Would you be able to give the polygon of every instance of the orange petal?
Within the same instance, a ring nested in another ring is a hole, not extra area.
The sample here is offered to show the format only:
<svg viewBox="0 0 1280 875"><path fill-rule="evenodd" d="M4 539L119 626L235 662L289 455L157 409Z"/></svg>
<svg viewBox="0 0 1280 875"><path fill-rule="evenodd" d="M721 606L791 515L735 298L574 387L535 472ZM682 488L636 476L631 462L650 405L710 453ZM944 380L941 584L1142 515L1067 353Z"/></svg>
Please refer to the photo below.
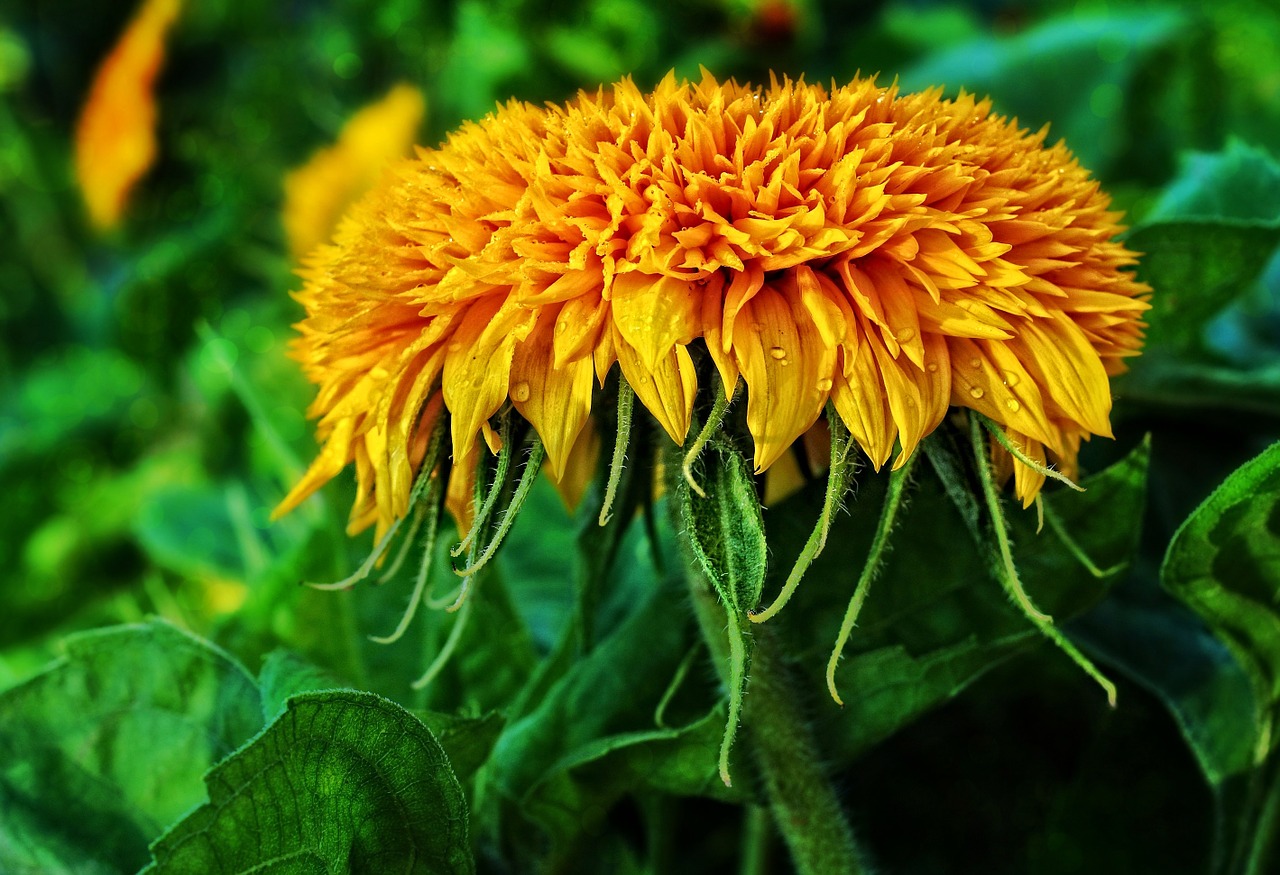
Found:
<svg viewBox="0 0 1280 875"><path fill-rule="evenodd" d="M76 174L91 222L101 230L117 226L132 188L152 164L156 154L156 106L153 85L164 60L166 35L180 13L181 0L146 0L101 66L92 84L76 130Z"/></svg>

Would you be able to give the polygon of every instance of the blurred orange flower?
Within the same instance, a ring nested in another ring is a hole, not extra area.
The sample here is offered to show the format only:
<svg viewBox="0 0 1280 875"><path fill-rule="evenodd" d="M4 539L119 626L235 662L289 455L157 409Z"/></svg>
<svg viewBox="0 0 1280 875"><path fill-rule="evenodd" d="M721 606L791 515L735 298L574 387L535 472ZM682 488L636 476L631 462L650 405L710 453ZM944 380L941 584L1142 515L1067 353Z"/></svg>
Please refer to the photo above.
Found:
<svg viewBox="0 0 1280 875"><path fill-rule="evenodd" d="M181 0L146 0L97 72L76 129L75 170L91 222L99 229L110 229L119 223L131 189L156 159L156 107L153 85L164 60L166 35L181 11Z"/></svg>

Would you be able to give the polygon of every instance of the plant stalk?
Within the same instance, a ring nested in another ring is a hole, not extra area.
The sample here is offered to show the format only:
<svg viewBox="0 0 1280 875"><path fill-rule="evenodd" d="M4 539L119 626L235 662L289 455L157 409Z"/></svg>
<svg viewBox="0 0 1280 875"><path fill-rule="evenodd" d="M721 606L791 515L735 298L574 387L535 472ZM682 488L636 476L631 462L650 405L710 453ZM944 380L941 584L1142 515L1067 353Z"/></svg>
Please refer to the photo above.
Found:
<svg viewBox="0 0 1280 875"><path fill-rule="evenodd" d="M751 667L749 692L744 705L743 724L766 788L770 810L800 875L864 875L871 871L855 839L821 763L818 747L797 699L795 682L782 660L777 637L767 624L754 626L755 647ZM689 568L689 582L700 627L719 671L724 675L728 665L727 614L701 573Z"/></svg>

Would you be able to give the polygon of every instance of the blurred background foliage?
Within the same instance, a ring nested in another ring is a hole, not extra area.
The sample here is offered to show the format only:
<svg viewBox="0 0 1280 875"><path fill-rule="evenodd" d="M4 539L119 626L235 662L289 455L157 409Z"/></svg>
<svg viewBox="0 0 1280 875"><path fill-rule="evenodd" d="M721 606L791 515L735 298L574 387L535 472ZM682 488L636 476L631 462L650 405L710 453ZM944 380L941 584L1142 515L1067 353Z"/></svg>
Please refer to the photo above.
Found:
<svg viewBox="0 0 1280 875"><path fill-rule="evenodd" d="M617 563L568 562L591 508L572 517L542 483L442 674L423 691L410 686L444 645L454 618L425 610L395 645L370 643L400 621L412 572L383 587L324 594L297 583L345 577L370 546L342 534L350 478L275 524L268 514L314 453L304 380L286 354L297 282L281 220L285 174L334 141L352 113L406 81L425 94L424 145L508 99L555 102L629 74L646 89L671 70L767 82L770 72L841 84L860 72L912 88L975 89L1032 130L1048 123L1116 197L1156 292L1148 352L1116 386L1117 442L1089 446L1085 467L1102 475L1090 498L1055 492L1051 501L1099 565L1126 564L1100 581L1021 519L1018 542L1036 597L1075 620L1068 629L1121 683L1120 709L1110 712L1088 680L1037 639L1003 601L929 473L841 673L849 709L824 700L820 669L885 489L868 474L849 518L849 546L830 550L780 621L811 687L813 717L860 833L885 872L1229 871L1261 806L1255 764L1268 759L1272 631L1244 637L1186 593L1252 581L1262 613L1275 611L1279 574L1271 525L1232 529L1246 558L1216 577L1186 558L1159 572L1175 530L1226 477L1280 436L1280 10L1269 0L1181 3L1170 0L692 0L660 7L634 0L188 2L171 34L158 86L158 157L114 230L89 225L72 172L76 122L95 72L135 11L128 3L4 0L0 5L0 573L0 718L0 800L26 813L0 827L2 871L134 871L151 859L146 846L205 795L201 775L273 719L290 693L338 687L375 692L412 711L436 733L462 785L481 871L570 871L725 872L747 859L787 872L785 854L754 810L749 774L729 792L713 776L724 707L659 524L657 550L638 521L618 546ZM220 745L195 757L156 743L162 724L117 725L119 708L83 705L149 702L196 728L218 720ZM776 559L806 534L822 496L810 488L769 514ZM231 712L168 699L158 663L237 703ZM571 643L581 612L577 590L594 575L604 580L592 617L596 646ZM1275 500L1270 468L1255 470L1222 501ZM63 763L35 783L16 764ZM1233 505L1239 518L1267 520L1267 506ZM144 624L72 639L67 634L124 623ZM116 789L86 791L84 772ZM112 755L134 764L110 773Z"/></svg>

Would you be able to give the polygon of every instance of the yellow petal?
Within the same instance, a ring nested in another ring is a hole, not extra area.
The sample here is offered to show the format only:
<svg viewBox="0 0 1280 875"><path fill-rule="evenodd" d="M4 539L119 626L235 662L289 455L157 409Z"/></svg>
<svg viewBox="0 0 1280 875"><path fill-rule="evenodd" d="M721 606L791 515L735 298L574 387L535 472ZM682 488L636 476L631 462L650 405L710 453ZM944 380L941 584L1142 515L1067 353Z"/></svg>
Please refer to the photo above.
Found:
<svg viewBox="0 0 1280 875"><path fill-rule="evenodd" d="M660 360L666 357L677 343L687 344L696 336L700 322L700 308L694 283L670 277L631 272L614 276L611 293L612 317L621 337L637 351L647 370L655 370Z"/></svg>
<svg viewBox="0 0 1280 875"><path fill-rule="evenodd" d="M180 0L146 0L101 66L92 84L76 130L76 174L91 222L101 230L118 225L131 189L153 163L156 152L156 107L153 85L164 60L166 35L181 11Z"/></svg>
<svg viewBox="0 0 1280 875"><path fill-rule="evenodd" d="M720 376L726 398L731 398L739 377L739 368L732 354L723 344L723 331L725 296L723 290L723 279L718 276L702 290L701 324L706 347Z"/></svg>
<svg viewBox="0 0 1280 875"><path fill-rule="evenodd" d="M757 472L764 471L801 435L816 421L830 393L836 362L836 351L824 344L818 330L799 301L790 302L778 290L766 285L743 306L733 349L748 388L747 424L755 444L754 465Z"/></svg>
<svg viewBox="0 0 1280 875"><path fill-rule="evenodd" d="M573 513L581 501L588 487L595 476L601 445L600 437L593 420L589 418L584 428L579 431L578 436L572 448L568 453L562 474L558 477L550 471L552 482L569 512Z"/></svg>
<svg viewBox="0 0 1280 875"><path fill-rule="evenodd" d="M587 357L557 368L554 362L553 327L556 323L556 313L549 312L543 315L525 340L516 347L511 371L509 395L517 410L533 427L541 438L546 448L548 466L553 477L558 480L562 478L573 447L588 417L591 405L593 364Z"/></svg>
<svg viewBox="0 0 1280 875"><path fill-rule="evenodd" d="M299 481L272 512L271 519L278 519L295 508L322 486L339 474L352 458L351 445L355 422L354 418L347 418L337 422L320 452Z"/></svg>
<svg viewBox="0 0 1280 875"><path fill-rule="evenodd" d="M1054 431L1048 420L1037 381L1031 377L1016 354L1006 346L1007 341L977 341L965 338L949 338L947 342L952 362L952 385L951 400L954 405L976 410L994 421L1052 446Z"/></svg>
<svg viewBox="0 0 1280 875"><path fill-rule="evenodd" d="M897 427L893 419L886 396L885 383L870 344L876 341L870 337L864 337L858 347L851 365L837 370L832 391L832 400L839 415L854 439L867 455L874 468L878 470L885 464L892 452L897 435Z"/></svg>
<svg viewBox="0 0 1280 875"><path fill-rule="evenodd" d="M611 328L613 344L624 377L635 392L637 397L677 445L683 443L688 431L697 384L696 374L691 357L684 346L676 346L652 371L647 367L638 352L620 336L616 327Z"/></svg>
<svg viewBox="0 0 1280 875"><path fill-rule="evenodd" d="M1068 316L1060 311L1054 311L1052 320L1028 319L1020 328L1018 337L1009 344L1047 393L1065 414L1089 431L1107 437L1112 437L1109 417L1111 406L1110 384L1104 366L1082 331Z"/></svg>
<svg viewBox="0 0 1280 875"><path fill-rule="evenodd" d="M445 402L452 415L452 436L455 460L464 459L474 446L475 437L482 424L500 408L508 393L510 370L516 344L530 329L534 316L533 312L494 296L475 301L457 324L453 339L448 346L443 371L442 385Z"/></svg>
<svg viewBox="0 0 1280 875"><path fill-rule="evenodd" d="M872 336L868 341L884 381L885 392L892 418L897 428L901 451L894 464L895 469L905 463L922 439L934 430L944 418L950 402L951 388L951 365L945 339L935 335L927 335L921 347L925 365L921 367L904 358L894 359L885 347ZM864 332L875 332L874 328L864 323Z"/></svg>

